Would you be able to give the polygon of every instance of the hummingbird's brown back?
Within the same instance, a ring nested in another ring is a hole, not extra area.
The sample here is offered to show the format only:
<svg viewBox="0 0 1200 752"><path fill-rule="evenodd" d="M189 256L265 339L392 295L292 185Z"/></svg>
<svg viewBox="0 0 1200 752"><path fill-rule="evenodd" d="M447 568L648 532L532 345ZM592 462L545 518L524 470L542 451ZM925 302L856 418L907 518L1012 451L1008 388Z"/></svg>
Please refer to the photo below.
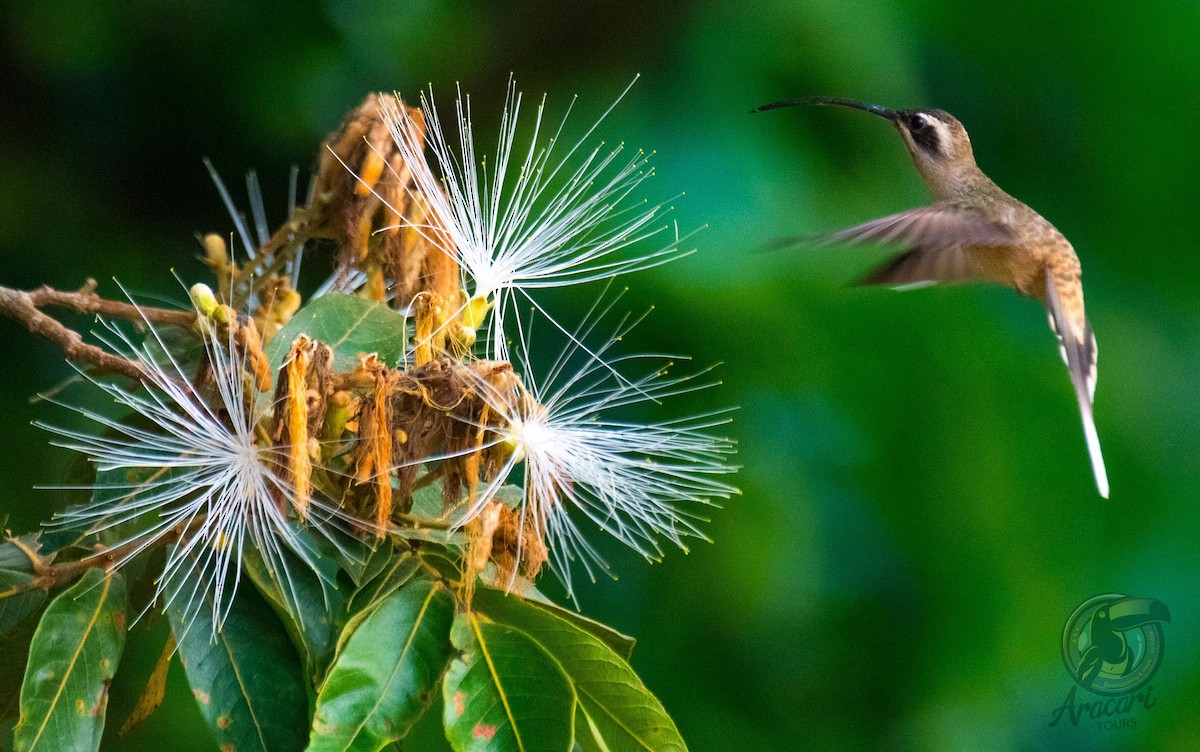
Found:
<svg viewBox="0 0 1200 752"><path fill-rule="evenodd" d="M1053 268L1058 277L1079 279L1079 263L1073 248L1060 231L1034 210L1001 189L977 167L967 131L957 118L940 109L900 110L894 121L904 140L914 163L934 198L944 209L964 215L963 225L969 221L990 223L1007 228L1008 237L998 242L991 238L980 244L968 233L960 234L962 252L977 266L977 278L1002 284L1029 298L1046 301L1046 268Z"/></svg>

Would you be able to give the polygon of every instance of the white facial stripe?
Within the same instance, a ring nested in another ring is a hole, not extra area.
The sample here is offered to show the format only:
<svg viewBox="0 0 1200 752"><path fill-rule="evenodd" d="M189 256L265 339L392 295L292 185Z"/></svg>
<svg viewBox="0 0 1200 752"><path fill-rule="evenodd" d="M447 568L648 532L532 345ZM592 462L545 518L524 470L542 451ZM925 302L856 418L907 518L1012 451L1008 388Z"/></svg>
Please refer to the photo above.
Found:
<svg viewBox="0 0 1200 752"><path fill-rule="evenodd" d="M951 144L951 134L947 125L941 121L927 116L928 127L933 128L937 134L940 151L944 151L946 145Z"/></svg>

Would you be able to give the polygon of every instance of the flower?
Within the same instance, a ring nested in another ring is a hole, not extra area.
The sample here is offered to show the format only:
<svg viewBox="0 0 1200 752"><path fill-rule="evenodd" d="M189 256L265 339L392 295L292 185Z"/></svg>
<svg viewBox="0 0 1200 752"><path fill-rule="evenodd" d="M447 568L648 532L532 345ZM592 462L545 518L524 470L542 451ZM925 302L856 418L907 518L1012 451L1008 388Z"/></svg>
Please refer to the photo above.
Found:
<svg viewBox="0 0 1200 752"><path fill-rule="evenodd" d="M647 423L627 422L614 415L622 408L640 406L657 412L665 399L712 385L695 380L699 374L672 377L665 355L633 355L604 360L609 351L637 322L624 318L613 335L593 353L580 344L611 305L569 338L570 342L544 376L538 376L528 358L529 329L521 326L520 348L513 350L521 377L520 386L505 393L484 384L480 391L489 406L502 416L508 427L499 429L497 441L512 450L507 463L462 522L467 522L495 497L501 485L522 465L524 497L518 510L522 531L531 526L548 547L550 565L574 600L569 568L577 561L594 582L596 571L608 571L608 564L579 530L579 514L651 561L662 558L662 538L686 551L689 536L708 540L698 525L706 519L695 509L739 492L720 478L737 470L726 462L736 449L732 440L709 434L711 429L730 422L726 410L679 419L661 419ZM625 378L616 369L641 360L656 366L639 377Z"/></svg>
<svg viewBox="0 0 1200 752"><path fill-rule="evenodd" d="M172 541L163 570L156 582L155 600L180 609L188 624L206 604L211 608L214 633L221 628L239 585L244 552L252 545L286 597L292 597L289 551L311 565L316 555L312 541L289 522L288 501L295 498L295 489L285 474L286 453L270 444L259 431L260 403L247 387L248 348L239 346L236 321L221 323L213 291L199 284L190 291L200 313L198 323L213 393L208 395L207 379L192 374L150 320L142 318L148 334L140 344L113 323L101 319L105 331L96 336L109 348L139 365L145 375L139 390L103 381L80 369L81 375L134 415L118 421L86 408L58 403L95 423L103 431L89 433L38 423L62 439L54 444L85 454L98 471L96 483L82 488L94 493L92 503L60 513L53 524L123 538L107 551L119 552L111 567L118 568L154 545ZM311 527L328 535L322 524L339 514L336 508L314 500L320 511ZM100 477L113 471L125 471L116 483Z"/></svg>
<svg viewBox="0 0 1200 752"><path fill-rule="evenodd" d="M517 293L527 298L531 289L583 283L657 266L687 254L680 250L677 230L662 248L619 259L618 252L669 229L663 218L665 206L632 201L631 194L652 174L647 155L640 150L626 160L624 144L608 150L602 141L592 148L586 145L598 126L629 89L564 153L559 145L571 107L556 127L544 125L545 96L539 104L526 147L518 148L518 120L523 99L510 80L492 164L478 155L469 99L459 88L456 100L457 149L451 147L450 138L435 110L432 89L421 97L425 137L421 138L422 127L398 98L384 108L383 116L416 186L428 204L433 222L416 227L460 266L469 290L461 311L461 324L472 338L494 307L484 347L486 357L506 361L508 346L504 328ZM426 159L425 145L431 150L436 172Z"/></svg>

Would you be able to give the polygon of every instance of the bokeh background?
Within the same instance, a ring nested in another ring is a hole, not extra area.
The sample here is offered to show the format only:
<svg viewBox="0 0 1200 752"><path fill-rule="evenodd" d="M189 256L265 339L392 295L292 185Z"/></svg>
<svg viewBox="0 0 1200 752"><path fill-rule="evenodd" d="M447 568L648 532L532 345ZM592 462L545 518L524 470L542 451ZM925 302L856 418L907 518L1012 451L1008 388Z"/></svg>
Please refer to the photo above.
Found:
<svg viewBox="0 0 1200 752"><path fill-rule="evenodd" d="M603 137L658 151L648 197L674 200L681 228L702 227L692 258L630 279L629 308L657 307L630 346L694 355L696 365L720 362L721 387L675 406L681 413L734 404L743 495L713 514L712 539L652 567L616 553L620 580L583 588L582 610L639 637L633 664L672 713L693 750L900 749L1200 749L1200 374L1200 180L1200 4L1162 0L1133 3L769 0L758 2L317 2L267 3L44 0L0 5L0 283L75 287L93 275L114 295L113 275L135 291L183 299L171 269L190 282L203 277L194 232L233 229L200 162L208 155L232 185L257 168L273 222L283 219L289 166L311 167L318 142L367 91L397 89L411 96L429 81L446 96L457 81L473 94L477 123L495 124L510 72L528 95L549 92L552 113L578 92L577 128L597 116L637 72L643 77L600 129ZM1040 306L998 288L966 286L901 293L849 286L881 253L850 248L764 254L759 249L776 236L831 229L916 205L928 199L895 132L867 114L822 108L747 114L758 103L808 94L848 96L895 106L940 106L958 115L970 132L982 169L1058 225L1078 248L1101 354L1096 416L1113 486L1110 502L1095 495L1074 399ZM1158 598L1172 609L1152 708L1135 712L1136 728L1047 725L1071 686L1058 649L1065 619L1082 600L1105 591ZM28 422L60 414L27 398L70 375L57 351L3 320L4 365L0 388L0 510L14 530L28 530L52 511L54 496L31 487L60 481L71 459ZM109 749L207 750L212 746L177 666L163 712ZM111 725L123 721L160 646L153 627L130 643L130 666L112 687ZM404 749L444 749L434 718ZM585 306L592 292L556 304Z"/></svg>

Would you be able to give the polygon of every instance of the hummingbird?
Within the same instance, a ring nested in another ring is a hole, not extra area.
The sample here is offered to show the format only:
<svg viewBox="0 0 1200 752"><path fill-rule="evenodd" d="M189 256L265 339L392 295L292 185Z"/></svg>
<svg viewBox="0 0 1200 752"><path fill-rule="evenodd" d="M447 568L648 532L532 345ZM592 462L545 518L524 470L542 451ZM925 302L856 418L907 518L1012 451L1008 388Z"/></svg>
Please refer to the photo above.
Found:
<svg viewBox="0 0 1200 752"><path fill-rule="evenodd" d="M934 202L824 235L824 242L891 244L902 251L866 275L860 283L904 287L967 281L988 281L1005 285L1021 295L1044 303L1076 394L1095 481L1100 495L1108 499L1109 485L1093 416L1097 348L1093 330L1085 314L1080 262L1071 244L1057 228L1031 208L1002 190L978 168L966 129L952 114L940 109L894 109L849 99L825 97L808 97L765 104L752 113L798 105L831 105L859 109L887 120L898 130ZM812 237L783 240L779 245L792 245Z"/></svg>

